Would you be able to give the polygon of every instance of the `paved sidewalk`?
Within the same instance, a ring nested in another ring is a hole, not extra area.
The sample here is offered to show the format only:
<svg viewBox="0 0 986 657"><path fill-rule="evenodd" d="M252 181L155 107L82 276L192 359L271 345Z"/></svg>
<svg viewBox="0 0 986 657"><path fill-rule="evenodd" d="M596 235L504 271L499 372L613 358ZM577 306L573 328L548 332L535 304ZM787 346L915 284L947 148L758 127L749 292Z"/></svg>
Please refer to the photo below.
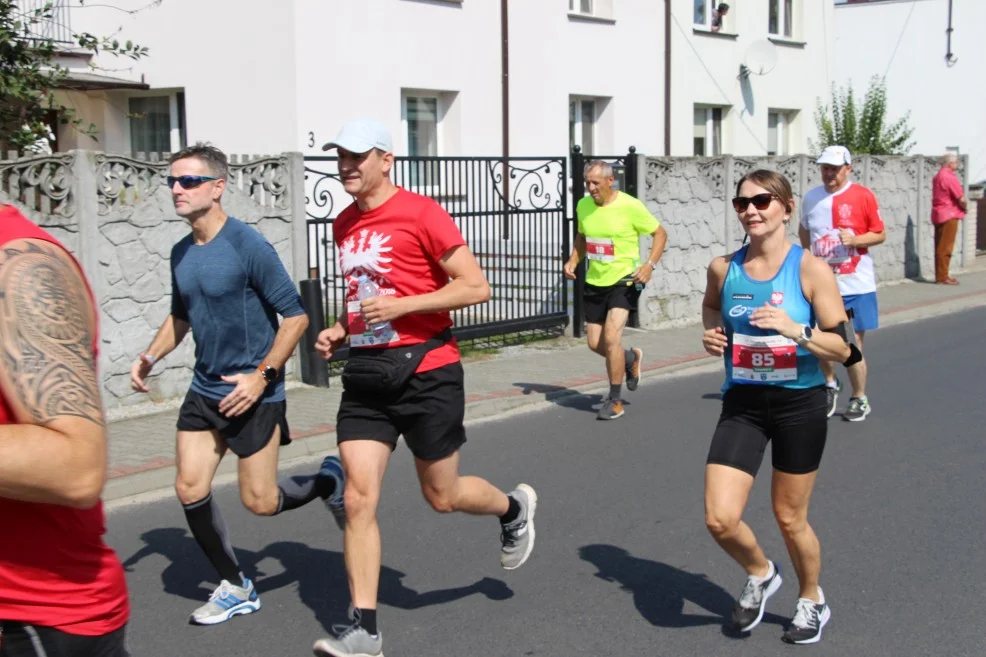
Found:
<svg viewBox="0 0 986 657"><path fill-rule="evenodd" d="M563 339L504 349L494 358L465 360L467 402L466 417L468 423L566 398L563 404L592 404L607 386L602 359L588 350L581 340ZM110 422L110 470L104 500L123 500L139 494L169 491L174 481L174 444L177 407L171 403L166 411ZM944 286L910 281L880 288L881 323L885 326L957 311L986 304L986 257L971 270L958 276L960 286ZM334 422L342 385L334 378L330 389L298 386L288 390L288 415L294 442L281 450L281 464L307 458L313 460L335 449ZM627 330L624 343L644 349L643 383L660 375L698 366L717 367L717 360L708 356L701 347L701 327L695 326L655 331ZM236 468L236 458L226 458L220 469L220 481L230 480ZM623 394L632 404L633 392ZM628 406L628 413L641 411ZM585 393L597 393L587 399Z"/></svg>

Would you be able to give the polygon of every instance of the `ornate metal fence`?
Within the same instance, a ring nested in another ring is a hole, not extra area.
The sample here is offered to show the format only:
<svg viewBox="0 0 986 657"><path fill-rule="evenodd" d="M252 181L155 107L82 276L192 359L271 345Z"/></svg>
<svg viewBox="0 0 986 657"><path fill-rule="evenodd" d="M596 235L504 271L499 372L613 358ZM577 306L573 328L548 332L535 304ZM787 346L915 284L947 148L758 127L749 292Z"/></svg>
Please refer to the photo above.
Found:
<svg viewBox="0 0 986 657"><path fill-rule="evenodd" d="M433 198L451 214L491 284L491 301L453 313L456 337L468 339L528 330L568 325L568 295L560 269L570 247L567 225L567 162L565 157L513 157L508 159L487 157L396 157L392 177L397 185ZM332 322L341 314L345 287L344 274L340 270L331 228L336 217L351 200L340 183L335 157L305 157L305 182L309 253L309 276L322 282L327 323Z"/></svg>

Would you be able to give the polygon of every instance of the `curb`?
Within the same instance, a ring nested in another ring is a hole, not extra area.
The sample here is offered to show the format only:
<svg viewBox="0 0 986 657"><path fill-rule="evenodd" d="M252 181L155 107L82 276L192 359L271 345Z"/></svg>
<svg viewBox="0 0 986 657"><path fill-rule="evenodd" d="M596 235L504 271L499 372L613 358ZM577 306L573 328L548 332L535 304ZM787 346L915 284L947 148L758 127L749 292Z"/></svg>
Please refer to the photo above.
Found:
<svg viewBox="0 0 986 657"><path fill-rule="evenodd" d="M608 383L606 376L595 375L533 385L524 389L513 387L507 390L471 395L466 399L465 425L469 426L552 407L565 398L607 389ZM138 468L112 468L103 493L103 500L108 511L132 504L142 503L171 496L176 473L173 459L159 458L144 464ZM940 299L914 303L885 310L880 313L882 328L986 306L986 289ZM304 431L294 432L292 443L280 449L279 470L321 460L325 455L337 452L334 424L323 424ZM669 377L684 375L704 367L711 370L720 367L720 362L703 351L692 354L649 362L642 366L641 386ZM237 459L224 459L216 473L214 487L235 483L237 477Z"/></svg>

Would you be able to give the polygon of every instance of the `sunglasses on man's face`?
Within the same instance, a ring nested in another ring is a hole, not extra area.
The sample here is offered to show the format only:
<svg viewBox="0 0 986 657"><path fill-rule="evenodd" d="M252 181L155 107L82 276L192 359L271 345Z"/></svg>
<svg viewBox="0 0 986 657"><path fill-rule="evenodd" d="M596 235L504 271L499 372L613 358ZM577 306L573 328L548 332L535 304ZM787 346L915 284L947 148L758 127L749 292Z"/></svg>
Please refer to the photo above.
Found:
<svg viewBox="0 0 986 657"><path fill-rule="evenodd" d="M183 189L192 189L201 185L205 182L219 180L215 177L191 175L185 175L181 176L166 176L166 185L171 190L177 182Z"/></svg>
<svg viewBox="0 0 986 657"><path fill-rule="evenodd" d="M748 197L742 197L738 196L732 199L732 203L734 210L738 213L742 213L746 211L751 203L757 210L762 211L768 208L772 200L779 197L769 193L763 193Z"/></svg>

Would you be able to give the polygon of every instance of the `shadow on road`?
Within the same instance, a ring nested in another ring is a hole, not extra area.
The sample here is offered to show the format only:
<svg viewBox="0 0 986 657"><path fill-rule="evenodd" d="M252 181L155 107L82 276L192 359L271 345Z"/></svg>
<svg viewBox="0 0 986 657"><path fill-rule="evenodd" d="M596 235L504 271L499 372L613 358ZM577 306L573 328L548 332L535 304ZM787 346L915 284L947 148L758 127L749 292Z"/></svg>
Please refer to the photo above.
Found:
<svg viewBox="0 0 986 657"><path fill-rule="evenodd" d="M558 385L519 382L515 382L511 385L521 388L523 395L538 394L543 394L546 400L562 407L592 413L597 413L603 402L603 394L585 394L573 389ZM632 404L626 400L624 394L624 405L629 408Z"/></svg>
<svg viewBox="0 0 986 657"><path fill-rule="evenodd" d="M350 597L343 553L311 547L299 542L282 541L270 544L260 551L236 549L236 554L245 575L254 580L259 595L297 583L300 600L309 608L327 631L336 623L345 623ZM161 574L164 592L205 603L212 591L210 587L216 576L194 539L182 528L164 528L147 531L141 537L146 545L124 561L124 567L129 570L142 559L156 554L164 556L170 562ZM507 600L515 594L503 581L487 577L465 586L419 593L403 584L404 573L382 566L379 590L379 603L401 609L410 610L453 602L472 595L481 595L493 600ZM267 557L279 561L283 571L269 577L258 567Z"/></svg>
<svg viewBox="0 0 986 657"><path fill-rule="evenodd" d="M746 638L750 633L739 634L726 627L734 602L733 596L702 574L694 574L663 563L633 556L624 549L610 545L595 544L580 547L579 556L597 568L596 576L605 581L616 583L633 595L634 604L643 618L655 626L670 628L683 628L717 624L722 627L723 634L735 638ZM786 626L788 619L766 612L762 622ZM683 612L686 600L706 610L709 614L693 614Z"/></svg>

